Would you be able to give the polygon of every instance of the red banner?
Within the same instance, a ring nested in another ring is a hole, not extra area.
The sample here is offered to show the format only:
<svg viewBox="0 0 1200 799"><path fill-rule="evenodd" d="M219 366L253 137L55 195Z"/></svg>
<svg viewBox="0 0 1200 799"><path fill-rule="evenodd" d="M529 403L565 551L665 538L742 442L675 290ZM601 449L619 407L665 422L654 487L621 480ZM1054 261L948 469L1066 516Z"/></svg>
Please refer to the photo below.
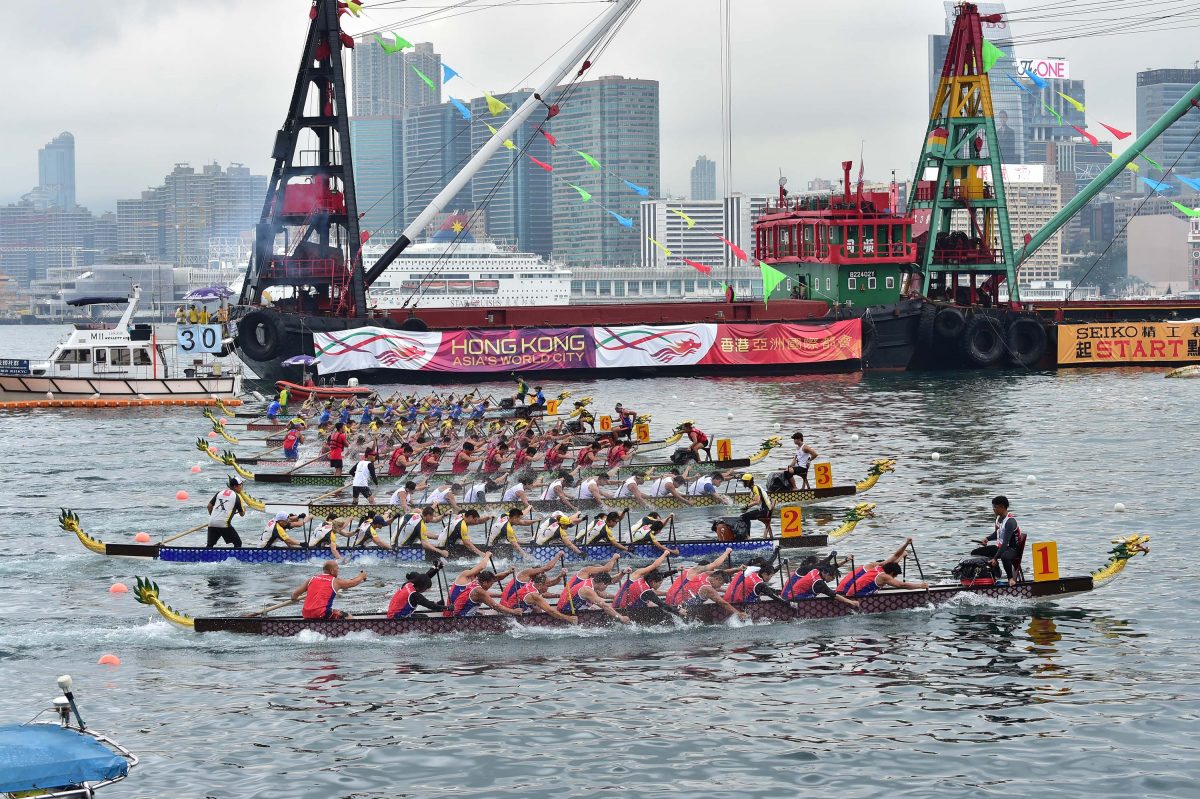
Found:
<svg viewBox="0 0 1200 799"><path fill-rule="evenodd" d="M766 325L744 324L718 324L715 341L700 363L723 365L758 365L788 363L801 364L862 359L862 328L860 319L852 319L827 325L817 326L780 323Z"/></svg>

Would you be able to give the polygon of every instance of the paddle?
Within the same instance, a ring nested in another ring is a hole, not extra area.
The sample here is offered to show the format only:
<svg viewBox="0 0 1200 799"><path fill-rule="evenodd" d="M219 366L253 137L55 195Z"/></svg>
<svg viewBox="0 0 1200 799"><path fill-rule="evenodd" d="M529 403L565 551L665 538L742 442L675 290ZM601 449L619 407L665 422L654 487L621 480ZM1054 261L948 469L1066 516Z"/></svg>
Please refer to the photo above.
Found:
<svg viewBox="0 0 1200 799"><path fill-rule="evenodd" d="M570 592L568 586L565 570L562 576L563 589L567 596L572 616L576 615L575 606L573 596Z"/></svg>
<svg viewBox="0 0 1200 799"><path fill-rule="evenodd" d="M244 617L253 617L260 616L296 603L299 600L289 599L288 600L278 603L258 611L244 614Z"/></svg>
<svg viewBox="0 0 1200 799"><path fill-rule="evenodd" d="M162 540L160 544L165 545L185 536L198 531L207 527L209 523L205 522L192 528L168 537Z"/></svg>

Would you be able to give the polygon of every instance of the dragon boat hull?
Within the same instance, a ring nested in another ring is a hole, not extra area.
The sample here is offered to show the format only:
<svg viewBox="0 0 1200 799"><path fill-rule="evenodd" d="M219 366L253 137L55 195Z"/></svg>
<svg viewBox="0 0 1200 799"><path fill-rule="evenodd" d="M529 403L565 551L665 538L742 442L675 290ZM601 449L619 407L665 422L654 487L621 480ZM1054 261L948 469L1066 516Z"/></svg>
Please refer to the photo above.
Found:
<svg viewBox="0 0 1200 799"><path fill-rule="evenodd" d="M856 609L824 597L785 603L770 601L738 605L754 622L773 623L836 618L855 615L871 615L939 606L966 595L1034 601L1046 601L1094 590L1093 580L1089 575L1042 582L1025 582L1004 586L938 585L927 590L887 590L859 599L860 607ZM528 614L518 620L505 615L477 615L465 617L448 617L433 614L397 619L364 617L336 620L317 620L294 617L201 617L192 620L196 632L228 632L253 635L294 636L306 631L336 638L363 631L383 635L475 633L503 634L517 627L560 628L570 626L546 614ZM655 608L630 610L627 614L635 624L651 626L677 624L675 617ZM695 606L687 620L706 625L723 624L730 614L718 605ZM617 626L612 618L598 609L578 613L580 626L591 628Z"/></svg>

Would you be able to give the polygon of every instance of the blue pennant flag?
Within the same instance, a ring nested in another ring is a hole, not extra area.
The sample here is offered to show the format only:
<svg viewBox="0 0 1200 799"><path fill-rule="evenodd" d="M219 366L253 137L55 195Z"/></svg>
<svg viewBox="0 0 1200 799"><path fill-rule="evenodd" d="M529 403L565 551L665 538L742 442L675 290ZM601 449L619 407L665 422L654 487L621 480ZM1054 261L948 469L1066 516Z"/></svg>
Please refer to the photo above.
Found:
<svg viewBox="0 0 1200 799"><path fill-rule="evenodd" d="M1034 84L1043 89L1047 87L1047 82L1042 78L1032 72L1028 72L1025 76L1029 78Z"/></svg>
<svg viewBox="0 0 1200 799"><path fill-rule="evenodd" d="M447 65L442 64L443 74L443 84L450 81L453 78L458 76L458 73Z"/></svg>
<svg viewBox="0 0 1200 799"><path fill-rule="evenodd" d="M633 228L633 220L622 216L610 210L605 209L612 216L623 226L627 228Z"/></svg>
<svg viewBox="0 0 1200 799"><path fill-rule="evenodd" d="M1194 190L1200 192L1200 180L1191 179L1180 175L1175 175L1175 177Z"/></svg>
<svg viewBox="0 0 1200 799"><path fill-rule="evenodd" d="M1140 180L1156 191L1161 193L1169 191L1173 188L1170 184L1157 181L1144 177L1140 177Z"/></svg>
<svg viewBox="0 0 1200 799"><path fill-rule="evenodd" d="M1026 86L1012 75L1006 74L1006 77L1021 90L1032 95L1033 91Z"/></svg>
<svg viewBox="0 0 1200 799"><path fill-rule="evenodd" d="M637 185L627 180L622 179L622 182L635 192L641 196L649 196L649 189Z"/></svg>
<svg viewBox="0 0 1200 799"><path fill-rule="evenodd" d="M461 101L450 96L450 101L462 115L463 119L468 121L472 119L472 113L468 107Z"/></svg>

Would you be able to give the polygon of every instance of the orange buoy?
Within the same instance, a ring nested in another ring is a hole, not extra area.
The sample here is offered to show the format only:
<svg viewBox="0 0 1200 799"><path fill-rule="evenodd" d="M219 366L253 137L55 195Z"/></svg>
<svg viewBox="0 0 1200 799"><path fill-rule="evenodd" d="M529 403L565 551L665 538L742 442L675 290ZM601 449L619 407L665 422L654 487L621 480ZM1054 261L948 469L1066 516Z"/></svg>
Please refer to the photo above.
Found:
<svg viewBox="0 0 1200 799"><path fill-rule="evenodd" d="M195 474L196 473L200 473L202 470L200 465L196 464L191 467L191 472Z"/></svg>
<svg viewBox="0 0 1200 799"><path fill-rule="evenodd" d="M122 664L120 658L113 654L109 653L105 653L98 659L97 663L100 665L107 665L118 666Z"/></svg>
<svg viewBox="0 0 1200 799"><path fill-rule="evenodd" d="M212 439L217 437L217 433L214 431L210 431L208 434L208 438Z"/></svg>
<svg viewBox="0 0 1200 799"><path fill-rule="evenodd" d="M189 497L189 493L185 490L179 490L176 494L176 499L180 501L186 501Z"/></svg>
<svg viewBox="0 0 1200 799"><path fill-rule="evenodd" d="M121 594L128 593L129 590L127 585L121 582L116 582L109 588L109 592L115 594Z"/></svg>
<svg viewBox="0 0 1200 799"><path fill-rule="evenodd" d="M222 426L226 425L228 423L228 419L225 417L221 417L219 421Z"/></svg>
<svg viewBox="0 0 1200 799"><path fill-rule="evenodd" d="M149 543L151 539L150 535L145 532L139 532L134 535L134 540L138 543ZM179 492L186 494L182 499L187 499L186 492Z"/></svg>
<svg viewBox="0 0 1200 799"><path fill-rule="evenodd" d="M210 454L215 455L217 454L217 448L214 446L209 446L208 450Z"/></svg>

